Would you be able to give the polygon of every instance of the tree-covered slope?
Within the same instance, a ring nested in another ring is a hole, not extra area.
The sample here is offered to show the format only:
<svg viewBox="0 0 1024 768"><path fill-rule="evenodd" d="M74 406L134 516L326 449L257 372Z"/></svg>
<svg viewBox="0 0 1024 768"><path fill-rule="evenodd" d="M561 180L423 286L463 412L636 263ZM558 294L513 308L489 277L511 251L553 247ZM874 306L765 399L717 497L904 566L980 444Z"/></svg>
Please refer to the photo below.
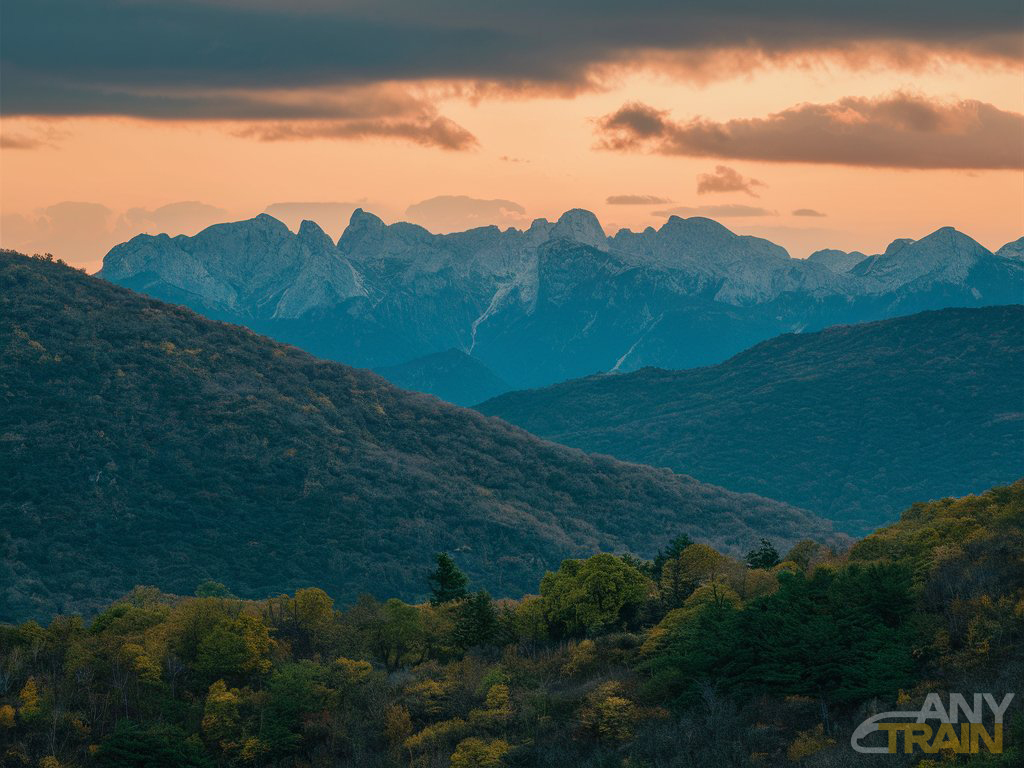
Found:
<svg viewBox="0 0 1024 768"><path fill-rule="evenodd" d="M544 442L506 423L395 388L374 374L315 359L299 350L145 297L57 264L4 253L0 257L0 620L92 608L141 582L187 595L205 577L227 583L239 596L256 597L317 583L344 601L363 591L412 598L422 595L424 571L435 551L452 551L473 579L498 595L518 595L564 557L603 550L632 550L645 555L675 532L684 531L728 549L746 546L763 534L784 542L800 535L828 536L830 526L800 510L755 496L734 494L667 471L632 465Z"/></svg>
<svg viewBox="0 0 1024 768"><path fill-rule="evenodd" d="M888 521L914 500L966 494L1024 476L1024 307L1015 305L975 309L948 309L862 325L834 327L814 334L788 334L758 345L717 366L687 371L648 369L629 374L589 377L544 389L506 394L479 406L482 412L501 417L534 433L579 448L674 469L734 489L764 494L812 510L856 533Z"/></svg>

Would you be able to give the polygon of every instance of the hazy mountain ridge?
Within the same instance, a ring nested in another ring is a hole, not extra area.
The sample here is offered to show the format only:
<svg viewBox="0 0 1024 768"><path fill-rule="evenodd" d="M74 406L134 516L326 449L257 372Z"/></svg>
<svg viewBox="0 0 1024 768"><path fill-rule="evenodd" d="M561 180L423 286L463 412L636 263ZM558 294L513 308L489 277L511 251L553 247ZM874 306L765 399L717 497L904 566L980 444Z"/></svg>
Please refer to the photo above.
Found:
<svg viewBox="0 0 1024 768"><path fill-rule="evenodd" d="M242 596L266 596L316 582L344 600L364 591L421 599L428 565L437 550L456 551L476 582L498 595L521 594L564 558L601 550L634 550L647 556L681 530L728 549L741 550L766 534L783 544L807 535L830 538L831 525L799 509L751 495L734 494L664 470L628 464L548 443L496 419L396 388L372 373L313 358L304 352L151 299L58 264L0 253L0 470L5 480L0 502L0 621L61 611L85 611L143 582L187 594L204 578L220 579Z"/></svg>
<svg viewBox="0 0 1024 768"><path fill-rule="evenodd" d="M378 369L374 371L401 388L433 395L453 404L468 406L478 403L509 390L509 385L481 362L462 351L453 348L445 351L424 356L396 366Z"/></svg>
<svg viewBox="0 0 1024 768"><path fill-rule="evenodd" d="M1024 477L1024 306L949 309L854 326L833 327L817 333L785 335L760 344L717 366L687 371L646 369L622 375L600 375L531 391L508 393L478 407L538 434L574 446L682 471L734 488L766 494L815 511L851 531L862 531L889 521L912 500L961 495Z"/></svg>
<svg viewBox="0 0 1024 768"><path fill-rule="evenodd" d="M833 271L839 273L846 272L869 256L859 251L848 252L836 249L823 249L814 252L808 256L808 261L823 264Z"/></svg>
<svg viewBox="0 0 1024 768"><path fill-rule="evenodd" d="M554 223L539 218L526 230L486 227L440 236L410 223L387 224L360 208L334 248L316 224L304 223L297 235L269 216L213 227L191 238L142 235L110 251L99 276L154 296L181 303L216 318L233 320L324 357L379 370L456 347L478 359L513 387L536 386L607 370L629 371L646 366L685 368L716 363L759 341L782 333L878 319L951 306L978 306L1018 302L1024 297L1024 263L1008 248L997 255L948 227L918 241L898 240L883 254L863 258L844 271L825 258L793 259L781 247L760 238L736 235L711 219L670 217L661 228L606 236L593 213L571 209Z"/></svg>

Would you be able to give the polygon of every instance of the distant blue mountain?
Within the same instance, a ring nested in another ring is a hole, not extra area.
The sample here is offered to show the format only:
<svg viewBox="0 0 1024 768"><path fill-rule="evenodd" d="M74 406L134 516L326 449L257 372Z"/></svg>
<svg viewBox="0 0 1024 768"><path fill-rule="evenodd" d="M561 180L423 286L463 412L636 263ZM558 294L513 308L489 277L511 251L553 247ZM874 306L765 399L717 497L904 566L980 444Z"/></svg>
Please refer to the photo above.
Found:
<svg viewBox="0 0 1024 768"><path fill-rule="evenodd" d="M451 349L434 353L394 366L377 369L375 372L402 388L434 395L448 402L466 406L476 404L509 390L510 386L480 361L458 349Z"/></svg>
<svg viewBox="0 0 1024 768"><path fill-rule="evenodd" d="M661 228L606 236L594 214L575 208L554 222L538 219L526 230L486 227L440 236L407 222L390 225L359 209L336 245L314 222L304 222L296 234L271 216L213 226L192 237L139 236L109 251L99 276L162 299L184 304L209 316L239 323L324 357L379 371L455 348L483 364L511 388L540 386L597 372L628 371L647 366L681 369L717 363L756 343L782 333L814 330L836 324L868 321L946 307L971 307L1018 302L1024 298L1024 262L1011 243L995 255L961 232L946 227L918 241L899 240L879 255L833 253L805 260L791 258L783 248L764 239L737 235L710 219L670 217ZM459 382L434 381L428 386L441 393Z"/></svg>

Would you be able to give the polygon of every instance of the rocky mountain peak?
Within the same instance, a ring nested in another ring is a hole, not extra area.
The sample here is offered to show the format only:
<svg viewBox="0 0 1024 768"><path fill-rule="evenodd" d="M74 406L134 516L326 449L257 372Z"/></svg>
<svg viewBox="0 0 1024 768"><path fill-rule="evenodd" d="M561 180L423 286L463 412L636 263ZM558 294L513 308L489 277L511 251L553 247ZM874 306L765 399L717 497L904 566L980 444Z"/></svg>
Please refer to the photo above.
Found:
<svg viewBox="0 0 1024 768"><path fill-rule="evenodd" d="M822 249L809 255L808 262L821 264L836 273L844 273L867 258L867 255L859 251L848 252L837 249Z"/></svg>
<svg viewBox="0 0 1024 768"><path fill-rule="evenodd" d="M595 247L607 251L607 237L597 217L591 212L584 209L575 208L562 214L550 232L550 239L564 238Z"/></svg>
<svg viewBox="0 0 1024 768"><path fill-rule="evenodd" d="M1024 236L1004 245L998 249L995 253L998 257L1019 261L1024 261Z"/></svg>
<svg viewBox="0 0 1024 768"><path fill-rule="evenodd" d="M687 218L671 215L657 232L663 233L686 232L691 234L728 235L734 234L728 228L713 219L698 216Z"/></svg>
<svg viewBox="0 0 1024 768"><path fill-rule="evenodd" d="M308 246L323 250L333 249L334 243L324 230L315 222L309 220L303 220L300 225L297 236L300 241Z"/></svg>
<svg viewBox="0 0 1024 768"><path fill-rule="evenodd" d="M338 247L344 250L358 244L368 237L373 237L386 230L387 226L379 217L360 208L356 208L351 215L349 223L339 239Z"/></svg>
<svg viewBox="0 0 1024 768"><path fill-rule="evenodd" d="M947 226L939 229L919 240L903 239L894 240L881 255L866 260L858 266L856 272L878 281L874 290L896 288L914 281L958 283L966 279L969 272L981 261L994 255L973 239L952 227Z"/></svg>
<svg viewBox="0 0 1024 768"><path fill-rule="evenodd" d="M907 246L916 241L910 238L897 238L888 245L882 255L885 256L892 256Z"/></svg>

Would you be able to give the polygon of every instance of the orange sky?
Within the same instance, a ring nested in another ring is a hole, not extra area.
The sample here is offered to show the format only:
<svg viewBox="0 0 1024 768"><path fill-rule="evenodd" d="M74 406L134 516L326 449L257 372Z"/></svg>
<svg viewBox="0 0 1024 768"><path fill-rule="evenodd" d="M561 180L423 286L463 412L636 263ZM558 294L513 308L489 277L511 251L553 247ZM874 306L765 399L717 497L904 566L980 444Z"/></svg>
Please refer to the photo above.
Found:
<svg viewBox="0 0 1024 768"><path fill-rule="evenodd" d="M138 232L162 229L162 219L122 218L127 209L151 209L181 201L197 201L213 207L175 221L173 227L188 233L213 221L250 217L276 203L289 201L357 203L389 220L405 219L407 206L441 194L508 200L522 206L523 213L488 214L467 222L522 226L537 216L553 218L572 206L593 209L611 235L618 227L640 228L665 221L656 210L736 205L763 209L761 216L715 217L735 231L768 237L801 257L818 248L833 247L877 253L895 236L919 237L939 227L952 224L992 249L1024 234L1024 177L1020 170L897 169L803 162L774 162L600 149L597 120L631 101L665 110L672 120L757 118L804 104L829 104L848 97L875 99L899 92L948 103L970 98L1007 112L1024 113L1024 76L1018 67L960 60L932 62L924 70L876 66L860 70L837 62L772 67L706 83L648 68L634 67L608 79L602 87L566 95L539 94L460 96L450 82L394 86L427 101L477 139L471 149L449 150L394 138L306 138L265 142L246 134L249 124L229 121L157 120L122 117L6 117L0 127L6 146L0 152L0 242L5 247L52 252L77 265L96 270L108 247ZM720 164L762 183L744 191L696 194L697 178ZM616 206L605 201L613 195L649 195L672 203ZM60 216L47 208L66 201L98 204L105 208L63 208ZM323 227L336 236L345 222L321 219ZM814 209L825 216L793 216L795 209ZM438 221L421 222L439 230Z"/></svg>

